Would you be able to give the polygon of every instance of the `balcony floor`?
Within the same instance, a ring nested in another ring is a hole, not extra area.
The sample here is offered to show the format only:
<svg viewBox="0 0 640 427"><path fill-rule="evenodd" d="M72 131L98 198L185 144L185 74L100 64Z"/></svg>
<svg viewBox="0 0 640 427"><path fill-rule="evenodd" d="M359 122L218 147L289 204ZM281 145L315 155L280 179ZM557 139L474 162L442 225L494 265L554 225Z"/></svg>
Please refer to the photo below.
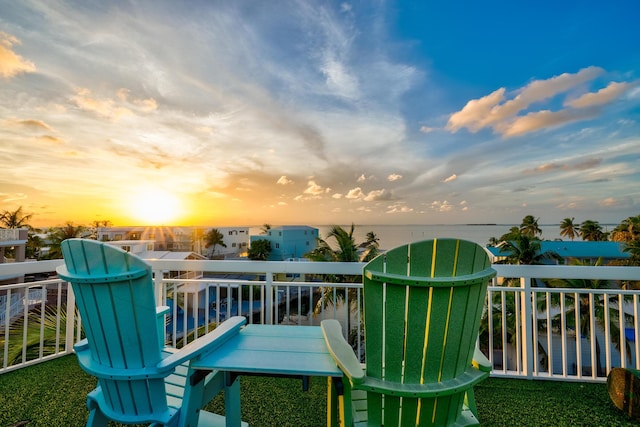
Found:
<svg viewBox="0 0 640 427"><path fill-rule="evenodd" d="M638 424L619 411L611 404L604 384L522 380L490 378L475 388L479 414L483 426L633 426ZM74 355L61 358L0 375L0 425L5 427L29 419L28 427L83 426L88 415L85 406L86 394L95 386L95 380L80 369ZM243 377L241 381L242 386L243 418L253 427L315 427L325 426L326 396L326 383L318 379L312 380L310 392L302 393L300 380L248 377ZM216 398L207 409L222 413L223 403L221 398Z"/></svg>

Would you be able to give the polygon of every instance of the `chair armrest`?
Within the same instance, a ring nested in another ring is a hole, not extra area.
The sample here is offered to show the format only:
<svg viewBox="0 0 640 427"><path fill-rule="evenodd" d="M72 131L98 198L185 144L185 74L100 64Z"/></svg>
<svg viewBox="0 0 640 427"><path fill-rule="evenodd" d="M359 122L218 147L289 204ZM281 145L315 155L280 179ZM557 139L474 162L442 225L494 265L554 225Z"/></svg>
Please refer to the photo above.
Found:
<svg viewBox="0 0 640 427"><path fill-rule="evenodd" d="M401 396L415 398L430 398L447 396L468 390L476 384L489 376L489 373L480 371L470 366L467 371L454 378L442 381L422 384L407 384L378 379L379 378L366 377L362 384L353 388L396 396Z"/></svg>
<svg viewBox="0 0 640 427"><path fill-rule="evenodd" d="M473 366L481 371L486 372L491 372L493 367L491 363L488 359L480 349L476 347L473 358L472 363Z"/></svg>
<svg viewBox="0 0 640 427"><path fill-rule="evenodd" d="M342 335L342 328L339 322L334 319L321 321L321 326L327 347L337 365L353 384L361 384L364 378L364 373L360 364L351 347Z"/></svg>
<svg viewBox="0 0 640 427"><path fill-rule="evenodd" d="M246 319L242 316L234 316L225 321L220 325L218 325L215 329L204 336L195 340L171 355L161 361L157 368L161 369L172 368L184 362L200 355L211 351L222 346L230 339L239 333L242 326L246 323Z"/></svg>

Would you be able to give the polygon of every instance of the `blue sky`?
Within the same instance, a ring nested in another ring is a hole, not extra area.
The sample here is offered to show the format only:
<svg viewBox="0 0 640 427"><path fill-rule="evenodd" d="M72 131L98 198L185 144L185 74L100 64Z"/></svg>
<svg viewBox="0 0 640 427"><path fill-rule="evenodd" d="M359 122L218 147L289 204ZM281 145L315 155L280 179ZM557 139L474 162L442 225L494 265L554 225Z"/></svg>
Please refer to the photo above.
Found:
<svg viewBox="0 0 640 427"><path fill-rule="evenodd" d="M34 215L32 223L45 225L110 219L115 225L166 222L196 225L315 224L518 223L527 214L539 217L541 223L556 223L567 217L613 224L640 212L640 24L640 3L635 1L577 2L278 1L0 1L0 210L22 207Z"/></svg>

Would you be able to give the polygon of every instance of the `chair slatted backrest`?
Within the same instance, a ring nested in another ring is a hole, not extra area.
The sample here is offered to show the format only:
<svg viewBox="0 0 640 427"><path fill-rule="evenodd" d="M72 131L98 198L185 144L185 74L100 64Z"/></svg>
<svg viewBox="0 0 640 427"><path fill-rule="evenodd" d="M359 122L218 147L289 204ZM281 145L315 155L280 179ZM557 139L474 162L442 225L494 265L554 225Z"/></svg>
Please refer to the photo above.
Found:
<svg viewBox="0 0 640 427"><path fill-rule="evenodd" d="M475 273L490 267L490 261L484 249L475 243L456 239L439 239L413 243L395 248L371 261L364 269L364 315L367 376L403 384L425 384L444 381L464 373L471 364L489 278L468 283L420 283L419 278L453 277ZM445 425L460 413L464 398L464 392L437 399L409 399L369 392L367 397L369 425ZM397 283L375 279L375 272L405 276L408 280Z"/></svg>
<svg viewBox="0 0 640 427"><path fill-rule="evenodd" d="M161 347L164 343L159 342L152 276L150 266L139 258L116 247L85 239L68 239L61 244L66 266L65 278L71 283L93 361L107 370L114 369L123 371L155 367L161 359ZM102 377L96 373L107 404L113 412L121 414L152 415L167 412L167 400L163 378L132 380L112 379L107 375Z"/></svg>

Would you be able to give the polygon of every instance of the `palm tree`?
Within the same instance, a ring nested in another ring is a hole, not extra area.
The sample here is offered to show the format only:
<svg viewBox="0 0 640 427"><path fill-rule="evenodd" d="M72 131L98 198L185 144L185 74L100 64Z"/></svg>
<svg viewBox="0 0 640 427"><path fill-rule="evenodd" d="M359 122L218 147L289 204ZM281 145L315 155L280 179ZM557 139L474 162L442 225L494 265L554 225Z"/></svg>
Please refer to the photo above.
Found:
<svg viewBox="0 0 640 427"><path fill-rule="evenodd" d="M540 234L541 236L542 231L539 226L538 223L539 218L534 218L531 214L524 217L520 226L520 232L524 235L533 238Z"/></svg>
<svg viewBox="0 0 640 427"><path fill-rule="evenodd" d="M266 223L261 227L261 233L259 234L268 234L269 230L272 228L270 224Z"/></svg>
<svg viewBox="0 0 640 427"><path fill-rule="evenodd" d="M368 232L366 240L359 245L355 244L354 235L355 226L352 222L349 232L340 226L335 225L331 227L327 235L327 239L322 239L318 238L318 245L316 249L305 255L305 257L314 261L343 262L366 262L372 259L379 254L378 237L374 232ZM331 305L336 306L348 299L350 310L358 309L358 289L352 288L341 290L334 290L334 288L323 288L321 296L314 310L316 314L320 312L322 308ZM348 277L340 278L342 282L356 282L361 279L358 277ZM330 238L333 238L337 246L336 250L326 241ZM351 332L350 321L350 316L347 316L347 330ZM327 281L339 280L338 277L327 277ZM364 252L359 253L359 248L365 248ZM349 340L353 339L352 333L349 333ZM360 304L362 304L362 298L360 298Z"/></svg>
<svg viewBox="0 0 640 427"><path fill-rule="evenodd" d="M597 295L590 299L590 294L576 292L576 294L568 293L564 296L571 302L567 305L566 318L567 325L576 329L577 322L579 322L579 333L585 337L591 336L591 316L593 315L597 324L603 328L606 323L606 312L605 307L609 307L608 313L610 334L617 350L621 352L621 345L625 345L630 363L631 353L630 345L626 338L622 344L620 340L620 322L617 296ZM617 285L607 280L587 279L552 279L547 282L550 287L579 289L620 289ZM596 359L598 374L602 374L601 353L600 344L596 336ZM570 265L578 265L587 266L591 264L587 261L572 260ZM593 264L597 266L602 266L602 257ZM561 313L556 316L554 322L560 322ZM593 306L590 310L590 300L594 301ZM559 301L556 297L555 304L559 305Z"/></svg>
<svg viewBox="0 0 640 427"><path fill-rule="evenodd" d="M615 241L624 242L629 242L640 239L640 215L634 217L629 217L621 222L611 233L611 240Z"/></svg>
<svg viewBox="0 0 640 427"><path fill-rule="evenodd" d="M359 245L359 248L364 249L364 251L361 257L363 262L368 262L380 254L379 245L379 239L373 231L369 231L366 236L366 240Z"/></svg>
<svg viewBox="0 0 640 427"><path fill-rule="evenodd" d="M580 224L574 224L575 217L566 218L561 222L560 227L561 231L559 235L567 237L573 241L575 237L580 236L580 232L578 228Z"/></svg>
<svg viewBox="0 0 640 427"><path fill-rule="evenodd" d="M318 238L318 247L304 256L314 261L345 262L356 262L360 261L356 244L353 235L355 226L352 224L349 233L340 226L335 225L331 227L327 235L327 239ZM338 247L334 250L327 240L333 237Z"/></svg>
<svg viewBox="0 0 640 427"><path fill-rule="evenodd" d="M65 240L73 238L84 237L84 234L88 231L86 227L81 225L75 226L72 222L68 222L63 226L54 228L49 232L50 248L48 255L50 259L58 259L62 258L61 243Z"/></svg>
<svg viewBox="0 0 640 427"><path fill-rule="evenodd" d="M6 360L7 366L20 362L22 358L23 348L26 353L26 359L31 360L38 357L41 350L40 345L42 338L42 351L45 356L61 351L64 347L66 330L65 326L67 314L66 306L62 306L59 310L52 306L46 306L44 315L42 315L40 310L31 310L27 315L27 323L25 328L24 316L18 317L9 327L7 359ZM0 341L0 345L3 349L5 345L5 336L3 333ZM0 366L3 362L3 356L0 351Z"/></svg>
<svg viewBox="0 0 640 427"><path fill-rule="evenodd" d="M530 237L524 234L515 237L513 240L506 241L500 248L500 252L506 254L506 258L499 263L526 265L532 265L543 264L545 261L562 259L554 252L548 251L541 253L541 243L539 239Z"/></svg>
<svg viewBox="0 0 640 427"><path fill-rule="evenodd" d="M31 229L31 227L27 222L32 218L32 214L25 214L23 211L22 205L14 211L3 210L0 214L0 225L4 228L26 228Z"/></svg>
<svg viewBox="0 0 640 427"><path fill-rule="evenodd" d="M607 234L602 231L602 227L597 221L587 220L582 222L580 226L580 233L583 240L588 241L607 241Z"/></svg>
<svg viewBox="0 0 640 427"><path fill-rule="evenodd" d="M623 251L630 253L631 257L630 264L633 265L640 265L640 239L637 239L626 243Z"/></svg>
<svg viewBox="0 0 640 427"><path fill-rule="evenodd" d="M210 260L215 252L215 246L219 245L225 248L227 247L223 240L224 236L217 228L213 228L208 232L206 233L205 238L205 248L212 247L212 251L209 255Z"/></svg>

